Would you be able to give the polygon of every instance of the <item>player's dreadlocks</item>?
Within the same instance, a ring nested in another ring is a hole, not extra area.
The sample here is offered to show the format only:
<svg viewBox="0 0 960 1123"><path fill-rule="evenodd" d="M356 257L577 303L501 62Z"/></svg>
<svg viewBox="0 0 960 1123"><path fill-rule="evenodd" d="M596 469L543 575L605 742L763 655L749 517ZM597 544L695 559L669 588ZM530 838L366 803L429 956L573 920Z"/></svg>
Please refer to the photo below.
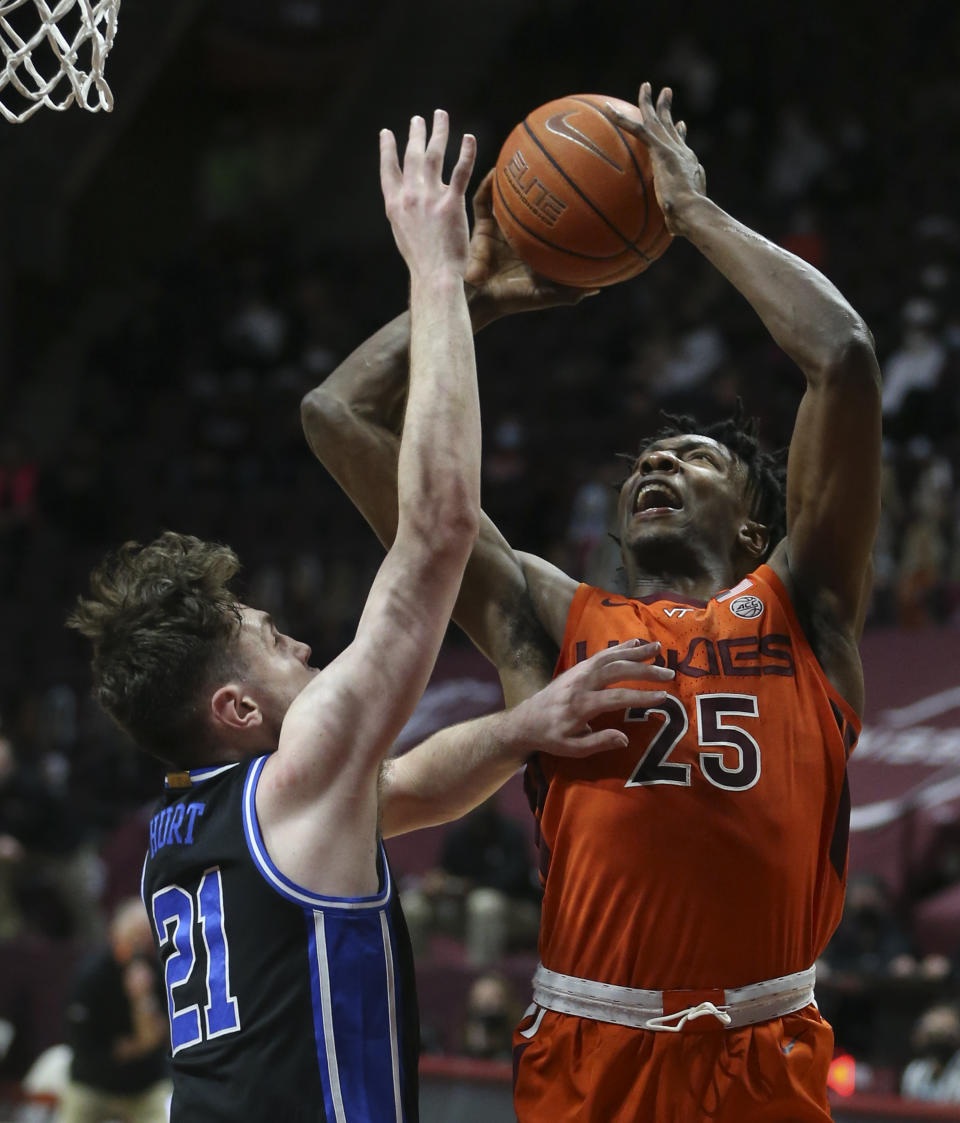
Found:
<svg viewBox="0 0 960 1123"><path fill-rule="evenodd" d="M751 516L769 529L770 536L765 559L786 533L786 449L768 453L760 447L758 420L744 412L742 401L738 398L735 412L731 417L705 425L692 416L661 412L661 426L654 436L644 441L636 457L629 457L631 464L635 464L650 444L664 439L693 433L707 436L721 443L744 464L748 475L748 492Z"/></svg>
<svg viewBox="0 0 960 1123"><path fill-rule="evenodd" d="M731 417L705 425L692 416L660 412L663 424L654 437L653 441L694 433L710 437L723 445L744 464L748 475L747 493L750 503L750 516L768 528L770 536L765 558L786 534L786 449L768 453L761 448L759 437L759 424L757 418L746 414L742 402L738 397L735 412Z"/></svg>

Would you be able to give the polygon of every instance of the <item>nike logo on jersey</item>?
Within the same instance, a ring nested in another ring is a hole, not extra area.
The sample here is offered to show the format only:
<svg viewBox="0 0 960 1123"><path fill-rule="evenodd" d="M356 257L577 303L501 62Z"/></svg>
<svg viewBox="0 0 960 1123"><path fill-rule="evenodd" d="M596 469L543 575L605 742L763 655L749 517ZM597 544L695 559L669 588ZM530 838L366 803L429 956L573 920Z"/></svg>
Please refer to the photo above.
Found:
<svg viewBox="0 0 960 1123"><path fill-rule="evenodd" d="M613 607L632 607L632 602L615 601L605 597L601 602L602 606Z"/></svg>
<svg viewBox="0 0 960 1123"><path fill-rule="evenodd" d="M790 1054L801 1035L797 1035L787 1043L781 1045L781 1051L786 1055Z"/></svg>
<svg viewBox="0 0 960 1123"><path fill-rule="evenodd" d="M596 156L622 174L624 169L619 165L590 138L569 123L569 118L576 115L580 111L575 110L560 114L555 114L548 119L545 124L546 129L554 134L568 139Z"/></svg>

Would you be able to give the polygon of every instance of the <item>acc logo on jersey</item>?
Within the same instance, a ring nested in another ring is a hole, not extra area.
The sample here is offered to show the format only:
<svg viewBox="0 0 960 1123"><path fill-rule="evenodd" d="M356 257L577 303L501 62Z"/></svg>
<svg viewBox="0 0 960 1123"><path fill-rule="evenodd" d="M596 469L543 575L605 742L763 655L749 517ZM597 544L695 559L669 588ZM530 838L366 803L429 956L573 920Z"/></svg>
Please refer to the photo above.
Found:
<svg viewBox="0 0 960 1123"><path fill-rule="evenodd" d="M764 603L759 597L752 595L744 595L737 598L730 603L730 609L733 614L740 618L747 619L754 619L762 615L764 608Z"/></svg>

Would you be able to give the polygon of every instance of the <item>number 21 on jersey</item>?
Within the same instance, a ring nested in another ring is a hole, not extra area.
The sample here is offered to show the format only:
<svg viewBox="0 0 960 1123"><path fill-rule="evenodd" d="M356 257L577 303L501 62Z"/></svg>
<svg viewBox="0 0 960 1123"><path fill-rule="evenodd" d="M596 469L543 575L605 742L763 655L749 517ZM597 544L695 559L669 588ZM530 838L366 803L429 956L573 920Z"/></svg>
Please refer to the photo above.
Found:
<svg viewBox="0 0 960 1123"><path fill-rule="evenodd" d="M699 769L706 780L716 787L731 791L745 791L757 783L761 770L760 744L738 723L744 719L757 719L759 715L757 696L742 694L703 694L696 696L696 721L698 742L701 747L719 747L721 751L699 752ZM689 730L689 719L685 705L674 696L669 695L656 706L629 709L625 716L625 722L646 722L652 714L661 715L663 719L625 787L662 785L690 786L692 765L670 760L670 755ZM725 749L734 749L737 755L736 763L729 763Z"/></svg>
<svg viewBox="0 0 960 1123"><path fill-rule="evenodd" d="M226 934L221 877L219 867L204 872L195 894L177 885L167 886L153 894L151 911L162 955L171 947L165 959L164 973L171 1030L171 1048L173 1054L203 1041L239 1031L240 1023L237 999L232 995L229 974L229 948ZM177 991L198 972L203 972L207 1000L203 1007L202 1026L199 1003L185 1005ZM195 926L197 918L205 952L199 959L195 945Z"/></svg>

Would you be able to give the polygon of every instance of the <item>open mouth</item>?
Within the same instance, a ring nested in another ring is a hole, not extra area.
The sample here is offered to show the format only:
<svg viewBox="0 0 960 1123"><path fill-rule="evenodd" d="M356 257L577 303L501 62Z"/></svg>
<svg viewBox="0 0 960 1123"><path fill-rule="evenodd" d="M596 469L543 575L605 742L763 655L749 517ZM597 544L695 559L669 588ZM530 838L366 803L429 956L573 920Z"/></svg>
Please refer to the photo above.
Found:
<svg viewBox="0 0 960 1123"><path fill-rule="evenodd" d="M652 513L658 513L682 509L682 502L676 490L670 485L661 481L650 481L641 485L636 496L634 511L639 514Z"/></svg>

